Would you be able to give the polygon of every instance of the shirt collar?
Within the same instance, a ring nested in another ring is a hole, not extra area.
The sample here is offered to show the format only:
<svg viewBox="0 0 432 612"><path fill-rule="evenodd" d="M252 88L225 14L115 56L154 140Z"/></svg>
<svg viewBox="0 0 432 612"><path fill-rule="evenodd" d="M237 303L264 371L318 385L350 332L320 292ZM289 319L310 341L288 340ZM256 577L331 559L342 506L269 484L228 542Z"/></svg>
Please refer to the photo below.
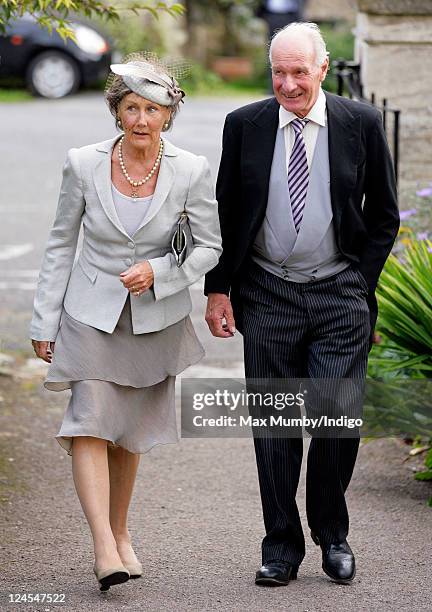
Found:
<svg viewBox="0 0 432 612"><path fill-rule="evenodd" d="M318 97L314 105L305 118L321 126L326 126L326 99L323 90L320 88ZM295 114L287 110L280 106L279 111L279 128L283 128L290 123L294 119L299 118Z"/></svg>

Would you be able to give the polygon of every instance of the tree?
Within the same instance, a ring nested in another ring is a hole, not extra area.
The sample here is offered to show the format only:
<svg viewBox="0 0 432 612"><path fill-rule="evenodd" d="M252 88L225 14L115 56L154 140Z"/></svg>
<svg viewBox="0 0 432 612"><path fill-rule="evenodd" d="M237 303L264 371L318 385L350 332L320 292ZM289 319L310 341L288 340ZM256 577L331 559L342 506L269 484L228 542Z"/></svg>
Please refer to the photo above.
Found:
<svg viewBox="0 0 432 612"><path fill-rule="evenodd" d="M127 1L112 3L96 0L0 0L0 32L5 33L7 27L10 22L26 13L36 18L40 25L48 29L48 31L56 30L63 39L74 38L73 32L68 26L71 17L79 12L88 18L98 17L110 22L120 20L122 11L131 11L137 14L139 10L148 10L157 18L159 12L163 11L173 16L182 15L185 9L180 3L169 4L165 2L156 2L152 4L144 4Z"/></svg>

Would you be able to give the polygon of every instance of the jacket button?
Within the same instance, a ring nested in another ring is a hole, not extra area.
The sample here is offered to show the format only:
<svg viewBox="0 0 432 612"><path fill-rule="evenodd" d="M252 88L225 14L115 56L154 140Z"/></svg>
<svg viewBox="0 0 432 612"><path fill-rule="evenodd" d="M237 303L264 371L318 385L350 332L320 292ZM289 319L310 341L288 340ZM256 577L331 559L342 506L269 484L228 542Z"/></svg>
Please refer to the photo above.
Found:
<svg viewBox="0 0 432 612"><path fill-rule="evenodd" d="M134 242L130 241L127 243L130 248L134 248L135 246Z"/></svg>
<svg viewBox="0 0 432 612"><path fill-rule="evenodd" d="M125 258L125 262L127 265L131 265L133 264L133 260L131 258L127 258L126 260Z"/></svg>

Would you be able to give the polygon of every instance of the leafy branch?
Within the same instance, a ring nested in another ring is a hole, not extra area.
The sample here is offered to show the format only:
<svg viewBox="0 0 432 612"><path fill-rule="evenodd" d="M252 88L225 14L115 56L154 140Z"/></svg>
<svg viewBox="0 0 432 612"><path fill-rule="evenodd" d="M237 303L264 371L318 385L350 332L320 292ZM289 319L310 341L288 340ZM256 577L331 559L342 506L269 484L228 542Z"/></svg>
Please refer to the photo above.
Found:
<svg viewBox="0 0 432 612"><path fill-rule="evenodd" d="M74 33L70 27L70 19L75 14L81 14L90 19L95 17L110 22L120 21L122 11L130 11L136 14L143 10L149 11L157 20L161 11L175 17L184 14L184 6L178 3L170 4L163 2L149 3L129 2L111 4L98 0L0 0L0 33L6 34L8 25L14 20L28 14L34 17L41 26L47 29L51 34L54 29L65 40L69 38L74 39Z"/></svg>

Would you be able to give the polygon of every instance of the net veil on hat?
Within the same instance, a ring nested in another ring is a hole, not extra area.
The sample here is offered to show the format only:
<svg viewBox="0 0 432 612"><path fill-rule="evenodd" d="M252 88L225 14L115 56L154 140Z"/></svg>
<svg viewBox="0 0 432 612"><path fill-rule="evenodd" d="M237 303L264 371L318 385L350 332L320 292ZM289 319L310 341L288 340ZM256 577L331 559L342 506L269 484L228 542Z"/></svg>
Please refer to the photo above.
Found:
<svg viewBox="0 0 432 612"><path fill-rule="evenodd" d="M165 106L176 106L181 102L186 93L180 88L175 76L188 73L188 68L185 63L179 62L170 66L160 60L155 54L143 52L144 53L135 53L125 57L123 63L113 64L110 66L112 74L108 78L105 92L109 89L116 75L120 77L128 88L135 93L158 104Z"/></svg>

